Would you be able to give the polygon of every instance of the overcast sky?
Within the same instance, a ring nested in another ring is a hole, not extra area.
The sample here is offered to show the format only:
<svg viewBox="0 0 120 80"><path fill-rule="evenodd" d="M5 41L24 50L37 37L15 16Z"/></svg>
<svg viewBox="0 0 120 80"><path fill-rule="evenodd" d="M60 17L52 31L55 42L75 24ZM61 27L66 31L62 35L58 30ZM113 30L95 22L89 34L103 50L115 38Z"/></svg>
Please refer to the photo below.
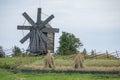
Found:
<svg viewBox="0 0 120 80"><path fill-rule="evenodd" d="M0 0L0 45L3 46L4 49L8 49L13 47L15 45L20 47L21 48L27 48L29 41L27 41L23 44L22 44L18 41L23 38L22 37L28 33L28 31L23 31L17 30L17 25L23 25L25 19L22 15L23 12L27 12L33 19L34 20L36 20L37 9L38 7L42 7L43 17L43 19L47 18L47 17L52 14L54 14L55 18L51 21L51 25L55 28L59 28L61 32L57 33L56 32L55 44L55 48L58 47L59 43L58 42L61 35L62 31L64 31L75 34L76 37L80 38L81 42L85 45L80 49L86 48L89 52L91 49L95 49L98 51L104 52L107 50L111 52L116 50L120 50L120 0ZM26 21L25 25L29 24ZM47 16L43 14L45 14L49 15Z"/></svg>

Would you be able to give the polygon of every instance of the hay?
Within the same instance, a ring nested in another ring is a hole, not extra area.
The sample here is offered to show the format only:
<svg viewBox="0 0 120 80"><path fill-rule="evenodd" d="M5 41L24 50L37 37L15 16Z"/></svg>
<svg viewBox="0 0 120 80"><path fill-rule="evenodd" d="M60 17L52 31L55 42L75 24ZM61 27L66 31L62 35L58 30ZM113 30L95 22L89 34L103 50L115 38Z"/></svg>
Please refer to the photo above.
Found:
<svg viewBox="0 0 120 80"><path fill-rule="evenodd" d="M55 68L54 59L54 58L50 52L49 50L46 56L45 57L45 61L44 59L45 64L45 68Z"/></svg>
<svg viewBox="0 0 120 80"><path fill-rule="evenodd" d="M79 51L78 53L77 51L77 54L75 58L74 64L74 68L77 69L84 68L83 61L84 63L84 58Z"/></svg>

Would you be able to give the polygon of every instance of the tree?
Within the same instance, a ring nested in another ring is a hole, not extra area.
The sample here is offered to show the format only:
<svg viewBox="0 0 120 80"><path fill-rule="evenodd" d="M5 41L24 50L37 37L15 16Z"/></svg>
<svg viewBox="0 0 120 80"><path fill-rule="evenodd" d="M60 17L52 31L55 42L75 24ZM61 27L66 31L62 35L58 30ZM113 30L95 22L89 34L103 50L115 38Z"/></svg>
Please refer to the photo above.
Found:
<svg viewBox="0 0 120 80"><path fill-rule="evenodd" d="M95 51L93 49L91 52L91 55L95 55Z"/></svg>
<svg viewBox="0 0 120 80"><path fill-rule="evenodd" d="M20 48L16 46L14 46L13 50L14 56L18 56L22 54L20 53L22 53Z"/></svg>
<svg viewBox="0 0 120 80"><path fill-rule="evenodd" d="M87 55L87 52L85 48L84 48L82 53L83 55Z"/></svg>
<svg viewBox="0 0 120 80"><path fill-rule="evenodd" d="M60 44L58 48L58 52L57 50L58 53L63 55L64 54L71 54L76 53L77 49L81 46L82 46L82 44L79 39L80 38L76 38L73 34L65 32L62 32L62 34L59 39L59 44Z"/></svg>
<svg viewBox="0 0 120 80"><path fill-rule="evenodd" d="M0 46L0 57L5 57L5 53L2 46Z"/></svg>

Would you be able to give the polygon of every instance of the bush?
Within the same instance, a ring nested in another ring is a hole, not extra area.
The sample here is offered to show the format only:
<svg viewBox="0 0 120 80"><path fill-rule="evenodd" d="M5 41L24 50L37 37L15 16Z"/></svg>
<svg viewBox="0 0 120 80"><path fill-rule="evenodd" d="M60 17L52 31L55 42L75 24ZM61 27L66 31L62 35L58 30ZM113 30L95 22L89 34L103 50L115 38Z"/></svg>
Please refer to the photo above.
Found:
<svg viewBox="0 0 120 80"><path fill-rule="evenodd" d="M14 45L13 54L14 52L13 56L21 56L22 54L21 49L19 47L15 46Z"/></svg>
<svg viewBox="0 0 120 80"><path fill-rule="evenodd" d="M0 46L0 57L5 57L5 52L3 50L2 46Z"/></svg>
<svg viewBox="0 0 120 80"><path fill-rule="evenodd" d="M75 34L68 33L66 32L62 32L62 36L58 39L60 39L59 44L60 42L60 46L58 48L57 52L62 55L65 55L72 54L76 53L78 48L81 46L82 46L82 44L79 39L80 38L77 38L73 35Z"/></svg>

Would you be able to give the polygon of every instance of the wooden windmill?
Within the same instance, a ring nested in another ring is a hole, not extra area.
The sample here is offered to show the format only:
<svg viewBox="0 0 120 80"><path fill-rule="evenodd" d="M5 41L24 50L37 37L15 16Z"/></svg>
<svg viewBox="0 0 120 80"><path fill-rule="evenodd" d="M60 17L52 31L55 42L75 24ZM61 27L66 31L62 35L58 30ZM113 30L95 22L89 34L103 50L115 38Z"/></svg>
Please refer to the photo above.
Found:
<svg viewBox="0 0 120 80"><path fill-rule="evenodd" d="M19 41L22 43L23 43L28 39L30 39L29 48L28 50L32 53L38 54L42 54L47 52L47 50L51 50L53 53L54 49L54 33L57 32L58 34L59 30L58 28L52 28L50 24L47 22L50 22L54 17L54 15L49 16L45 21L42 21L41 18L41 8L38 8L37 17L37 22L35 23L29 15L25 12L24 11L23 15L27 21L32 25L30 26L19 26L18 24L17 29L20 30L30 30L30 32Z"/></svg>

